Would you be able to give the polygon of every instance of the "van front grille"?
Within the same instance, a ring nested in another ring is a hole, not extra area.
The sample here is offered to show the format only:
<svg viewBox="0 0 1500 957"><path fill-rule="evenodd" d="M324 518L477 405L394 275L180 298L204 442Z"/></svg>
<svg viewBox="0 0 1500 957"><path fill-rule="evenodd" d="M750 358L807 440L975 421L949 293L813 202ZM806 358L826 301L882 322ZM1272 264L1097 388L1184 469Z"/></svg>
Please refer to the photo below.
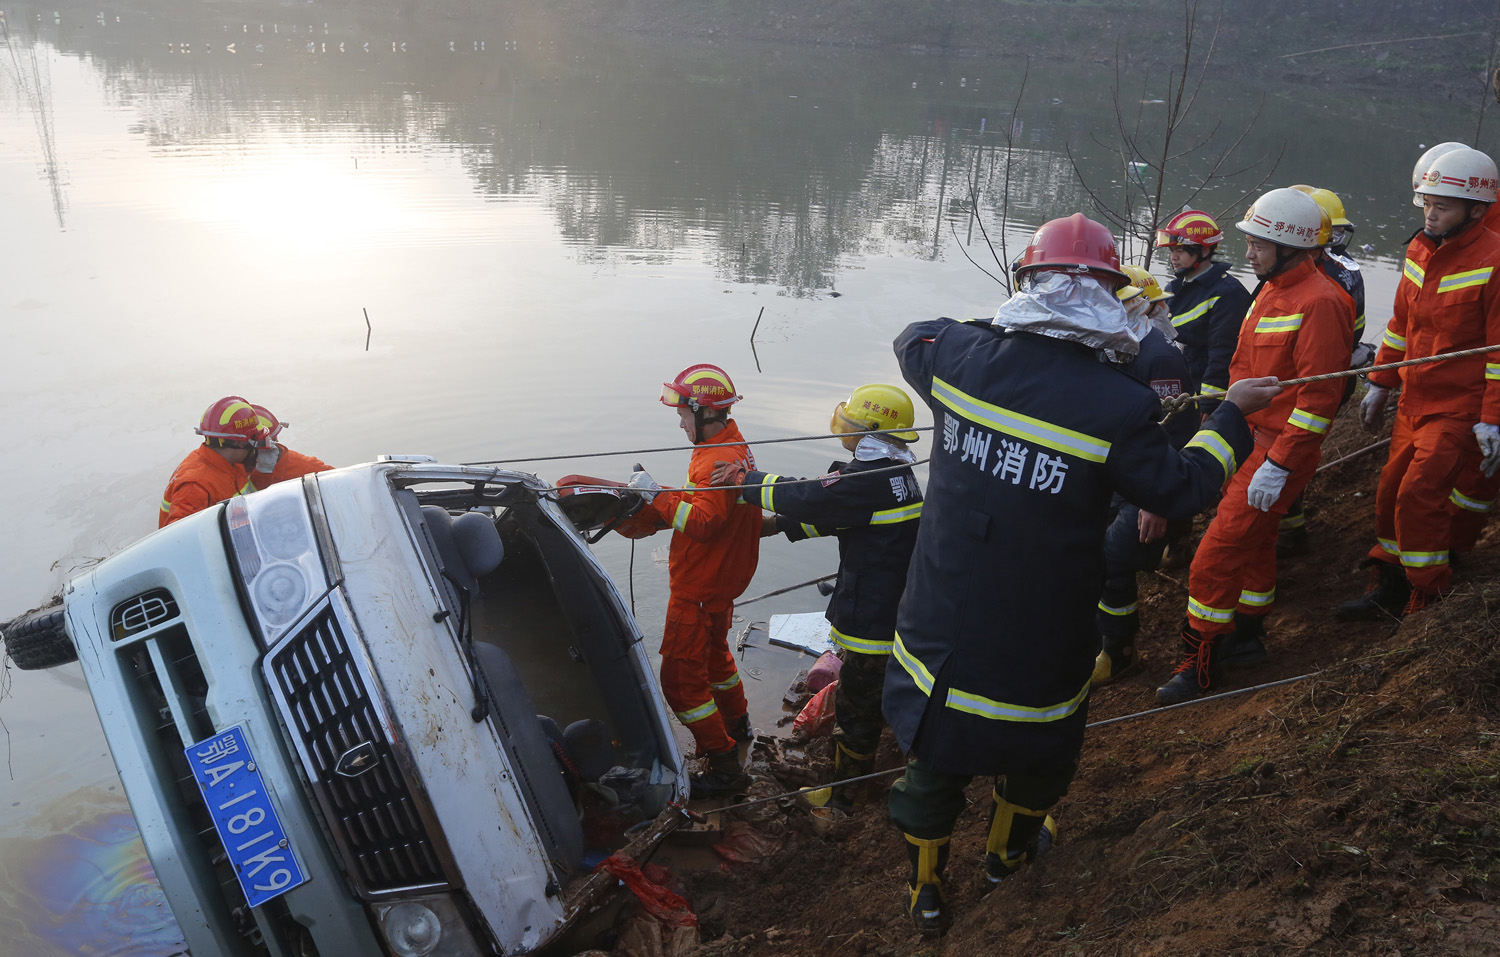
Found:
<svg viewBox="0 0 1500 957"><path fill-rule="evenodd" d="M267 669L286 724L296 741L308 777L346 862L346 868L358 889L367 896L447 886L442 862L448 856L435 827L429 828L424 795L410 786L386 732L376 682L350 648L338 618L330 606L271 652Z"/></svg>

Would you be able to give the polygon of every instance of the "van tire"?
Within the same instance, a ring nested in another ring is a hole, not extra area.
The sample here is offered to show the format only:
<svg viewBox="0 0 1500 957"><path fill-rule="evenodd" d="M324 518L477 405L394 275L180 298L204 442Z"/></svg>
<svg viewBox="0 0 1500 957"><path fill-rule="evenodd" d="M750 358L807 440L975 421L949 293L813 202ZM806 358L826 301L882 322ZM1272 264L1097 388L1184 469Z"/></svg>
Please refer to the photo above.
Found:
<svg viewBox="0 0 1500 957"><path fill-rule="evenodd" d="M6 653L19 670L42 670L77 660L77 653L64 627L64 611L61 605L54 605L18 617L0 626L4 638Z"/></svg>

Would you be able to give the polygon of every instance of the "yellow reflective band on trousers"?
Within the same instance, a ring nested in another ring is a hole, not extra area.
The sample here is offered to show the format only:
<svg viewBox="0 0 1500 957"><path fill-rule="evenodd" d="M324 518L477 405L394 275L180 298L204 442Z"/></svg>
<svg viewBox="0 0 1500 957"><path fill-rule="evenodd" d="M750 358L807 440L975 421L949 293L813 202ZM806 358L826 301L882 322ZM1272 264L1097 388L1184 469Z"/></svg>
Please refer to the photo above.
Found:
<svg viewBox="0 0 1500 957"><path fill-rule="evenodd" d="M774 503L774 496L775 482L782 476L766 473L763 480L763 484L758 488L758 503L762 509L775 512Z"/></svg>
<svg viewBox="0 0 1500 957"><path fill-rule="evenodd" d="M1126 606L1120 607L1107 606L1104 602L1100 601L1097 605L1098 610L1107 614L1120 617L1126 616L1137 613L1138 609L1138 602L1133 602Z"/></svg>
<svg viewBox="0 0 1500 957"><path fill-rule="evenodd" d="M1225 482L1237 469L1238 465L1232 447L1216 432L1207 429L1198 431L1184 448L1199 448L1211 454L1223 466Z"/></svg>
<svg viewBox="0 0 1500 957"><path fill-rule="evenodd" d="M680 532L684 530L692 507L690 503L689 497L684 497L678 504L673 516L672 524L675 530ZM695 483L689 481L682 487L687 488L696 488Z"/></svg>
<svg viewBox="0 0 1500 957"><path fill-rule="evenodd" d="M709 684L711 689L717 691L727 690L741 684L741 679L737 671L728 679L723 682Z"/></svg>
<svg viewBox="0 0 1500 957"><path fill-rule="evenodd" d="M941 403L967 420L994 430L1093 462L1102 463L1106 461L1112 444L1108 441L1012 411L970 396L934 375L931 394Z"/></svg>
<svg viewBox="0 0 1500 957"><path fill-rule="evenodd" d="M1384 551L1393 556L1399 557L1401 553L1396 541L1381 538L1377 538L1377 543Z"/></svg>
<svg viewBox="0 0 1500 957"><path fill-rule="evenodd" d="M1449 501L1461 508L1478 513L1487 513L1494 504L1493 500L1489 501L1481 501L1468 497L1455 488L1450 492Z"/></svg>
<svg viewBox="0 0 1500 957"><path fill-rule="evenodd" d="M1425 271L1408 257L1404 262L1403 269L1403 276L1419 288L1423 286L1425 279Z"/></svg>
<svg viewBox="0 0 1500 957"><path fill-rule="evenodd" d="M1233 619L1235 608L1222 609L1210 607L1190 596L1188 602L1188 611L1191 616L1210 622L1222 624L1230 623Z"/></svg>
<svg viewBox="0 0 1500 957"><path fill-rule="evenodd" d="M994 720L1028 723L1044 723L1063 719L1075 713L1089 694L1091 677L1071 700L1040 708L1008 703L949 686L944 706L958 711ZM893 642L892 654L922 692L930 697L934 686L934 679L925 665L905 648L898 633Z"/></svg>
<svg viewBox="0 0 1500 957"><path fill-rule="evenodd" d="M711 699L707 703L687 711L679 711L674 713L683 724L690 724L704 719L716 713L718 709L716 702Z"/></svg>
<svg viewBox="0 0 1500 957"><path fill-rule="evenodd" d="M1206 397L1219 397L1227 394L1227 390L1212 384L1204 382L1200 384L1200 393Z"/></svg>
<svg viewBox="0 0 1500 957"><path fill-rule="evenodd" d="M1304 527L1306 522L1305 513L1298 513L1293 515L1288 515L1282 518L1278 524L1278 529L1292 529Z"/></svg>
<svg viewBox="0 0 1500 957"><path fill-rule="evenodd" d="M870 525L879 525L894 524L919 519L922 512L922 502L916 502L908 505L874 512L870 521Z"/></svg>
<svg viewBox="0 0 1500 957"><path fill-rule="evenodd" d="M1317 434L1326 434L1330 425L1330 420L1299 408L1294 408L1288 417L1287 424L1292 425Z"/></svg>
<svg viewBox="0 0 1500 957"><path fill-rule="evenodd" d="M1289 332L1299 330L1303 322L1304 314L1300 313L1285 316L1271 317L1261 317L1257 322L1254 332L1259 334Z"/></svg>
<svg viewBox="0 0 1500 957"><path fill-rule="evenodd" d="M1268 591L1260 592L1244 589L1239 596L1239 604L1248 607L1265 607L1271 605L1274 601L1275 589L1274 587Z"/></svg>
<svg viewBox="0 0 1500 957"><path fill-rule="evenodd" d="M1397 335L1388 329L1384 333L1382 339L1382 344L1391 349L1397 351L1405 352L1407 347L1407 338Z"/></svg>
<svg viewBox="0 0 1500 957"><path fill-rule="evenodd" d="M835 645L863 654L876 655L889 655L892 651L893 642L872 640L860 638L843 633L835 627L830 626L830 638Z"/></svg>
<svg viewBox="0 0 1500 957"><path fill-rule="evenodd" d="M1490 281L1493 267L1485 267L1480 269L1459 273L1450 274L1442 278L1439 282L1437 290L1439 294L1450 292L1482 285Z"/></svg>
<svg viewBox="0 0 1500 957"><path fill-rule="evenodd" d="M1175 327L1180 327L1200 318L1211 308L1216 304L1220 297L1216 296L1208 299L1180 315L1173 315L1170 323Z"/></svg>
<svg viewBox="0 0 1500 957"><path fill-rule="evenodd" d="M1449 550L1427 552L1405 551L1400 552L1400 559L1403 566L1408 567L1432 567L1447 564L1449 560Z"/></svg>

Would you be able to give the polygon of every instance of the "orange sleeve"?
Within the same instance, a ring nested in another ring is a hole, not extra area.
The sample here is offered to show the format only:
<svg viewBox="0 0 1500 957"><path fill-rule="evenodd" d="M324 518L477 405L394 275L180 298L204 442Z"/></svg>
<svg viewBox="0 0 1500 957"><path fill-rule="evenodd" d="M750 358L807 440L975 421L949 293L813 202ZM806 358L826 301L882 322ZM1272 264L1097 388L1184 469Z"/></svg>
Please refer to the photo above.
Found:
<svg viewBox="0 0 1500 957"><path fill-rule="evenodd" d="M704 542L714 536L724 524L740 489L710 490L687 492L662 492L655 497L650 507L656 511L664 522L691 539ZM724 450L713 451L711 446L694 454L690 466L686 487L698 489L708 485L713 469L714 460L725 455Z"/></svg>
<svg viewBox="0 0 1500 957"><path fill-rule="evenodd" d="M1484 354L1485 367L1484 388L1480 420L1491 425L1500 425L1500 351ZM1500 344L1500 290L1494 282L1486 286L1485 312L1486 328L1485 344Z"/></svg>
<svg viewBox="0 0 1500 957"><path fill-rule="evenodd" d="M1274 463L1294 471L1314 464L1319 457L1321 445L1341 403L1345 386L1343 378L1296 385L1294 406L1283 429L1266 454ZM1353 330L1352 313L1342 301L1332 297L1325 297L1310 303L1293 349L1293 362L1297 378L1346 371L1349 365Z"/></svg>
<svg viewBox="0 0 1500 957"><path fill-rule="evenodd" d="M168 500L168 509L159 522L159 528L170 524L198 511L202 510L215 503L216 499L208 489L194 482L184 482L175 489Z"/></svg>

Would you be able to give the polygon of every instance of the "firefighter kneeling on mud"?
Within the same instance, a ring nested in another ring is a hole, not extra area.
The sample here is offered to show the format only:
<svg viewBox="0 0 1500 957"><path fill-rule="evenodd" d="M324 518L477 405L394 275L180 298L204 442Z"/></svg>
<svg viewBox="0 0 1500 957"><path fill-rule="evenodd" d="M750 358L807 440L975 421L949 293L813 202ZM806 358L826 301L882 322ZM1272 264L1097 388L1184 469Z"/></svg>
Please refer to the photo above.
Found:
<svg viewBox="0 0 1500 957"><path fill-rule="evenodd" d="M661 684L664 697L695 740L698 752L707 758L707 770L691 778L693 797L728 796L748 784L738 747L753 740L746 698L727 637L735 603L756 571L762 518L760 508L741 503L731 491L707 489L716 460L745 459L753 466L753 457L728 409L740 399L726 371L707 363L687 368L662 386L661 402L679 413L679 424L694 446L684 491L664 490L644 471L636 470L629 483L644 504L618 531L630 537L641 537L669 527L673 529L669 552L669 599L661 648Z"/></svg>
<svg viewBox="0 0 1500 957"><path fill-rule="evenodd" d="M1078 214L1038 228L1016 269L1020 288L989 323L941 319L911 324L893 343L903 376L934 414L935 430L924 512L903 596L884 691L884 715L910 763L889 793L888 811L904 835L909 864L907 911L924 936L941 935L951 918L942 891L951 835L973 776L1005 776L993 792L983 870L986 888L996 886L1049 846L1057 830L1047 811L1064 795L1078 767L1098 638L1093 615L1104 579L1103 541L1113 493L1170 520L1208 507L1254 444L1244 414L1265 407L1280 389L1271 378L1232 383L1217 410L1179 453L1161 427L1161 397L1115 364L1136 354L1150 320L1130 316L1114 292L1127 282L1108 229Z"/></svg>
<svg viewBox="0 0 1500 957"><path fill-rule="evenodd" d="M897 608L904 586L922 511L921 489L910 467L915 460L907 444L917 441L912 400L900 387L870 383L857 388L833 412L830 429L853 455L851 462L835 462L823 479L810 481L767 473L741 463L721 463L712 476L715 485L744 485L743 500L769 511L762 534L784 534L792 541L831 535L838 537L840 558L837 579L826 613L832 639L843 662L835 696L835 781L872 773L883 720L881 716L882 687L893 640ZM830 805L846 811L860 802L866 790L861 783L835 786Z"/></svg>

